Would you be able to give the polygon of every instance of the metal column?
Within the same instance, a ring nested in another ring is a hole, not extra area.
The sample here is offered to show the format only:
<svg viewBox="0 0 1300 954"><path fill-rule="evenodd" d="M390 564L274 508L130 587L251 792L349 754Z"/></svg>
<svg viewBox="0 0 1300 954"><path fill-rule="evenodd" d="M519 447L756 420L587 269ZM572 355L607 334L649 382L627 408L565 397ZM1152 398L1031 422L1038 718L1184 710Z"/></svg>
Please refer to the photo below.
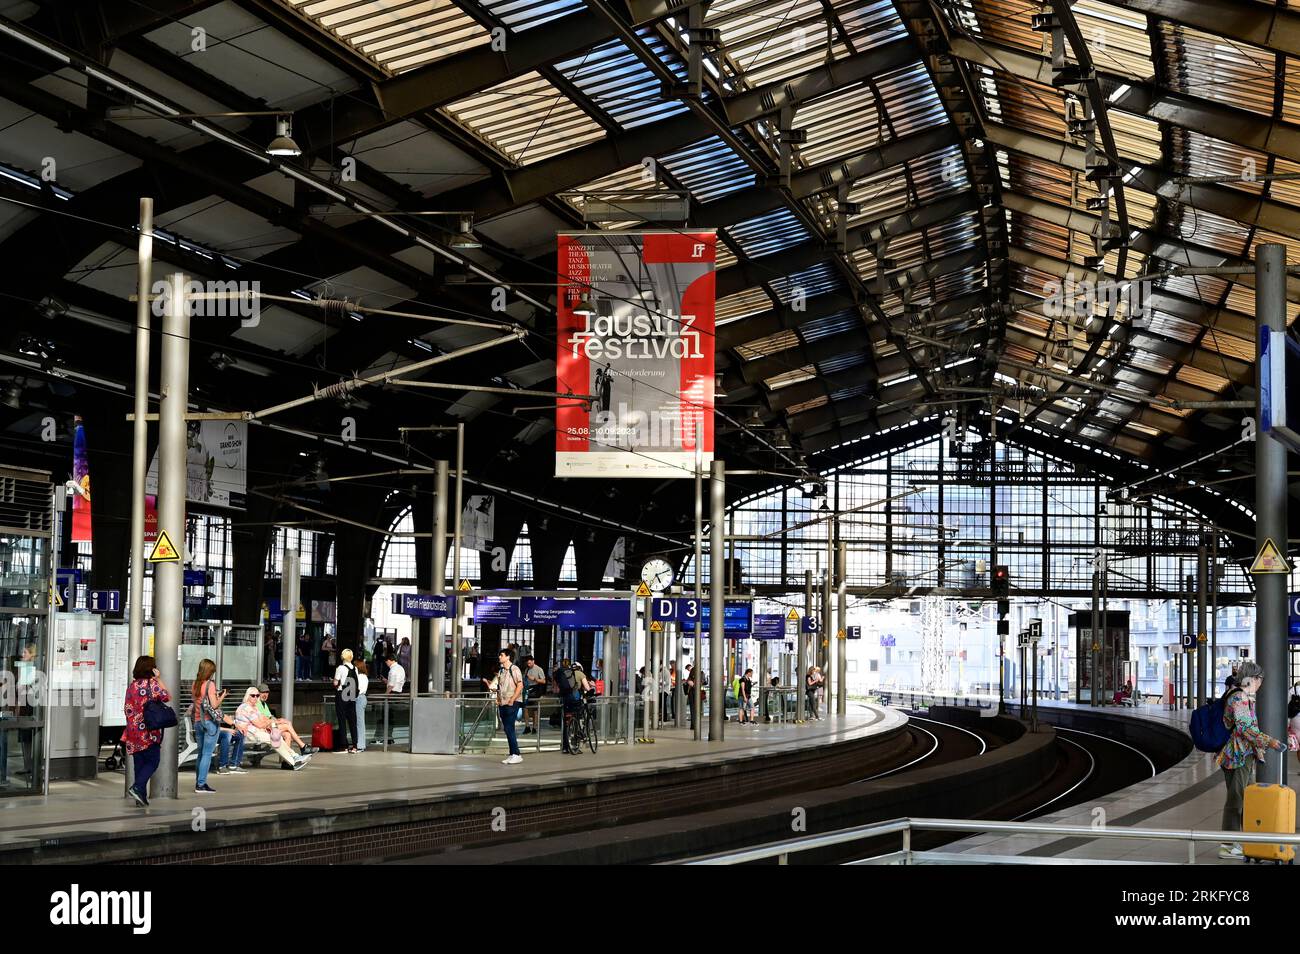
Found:
<svg viewBox="0 0 1300 954"><path fill-rule="evenodd" d="M725 707L725 597L724 593L725 519L725 465L723 461L713 460L710 490L711 511L710 530L710 694L709 741L722 741L724 737Z"/></svg>
<svg viewBox="0 0 1300 954"><path fill-rule="evenodd" d="M683 666L683 641L680 623L670 623L673 628L674 636L676 683L672 686L673 700L673 717L674 727L680 730L684 725L684 689Z"/></svg>
<svg viewBox="0 0 1300 954"><path fill-rule="evenodd" d="M1196 573L1188 573L1186 582L1188 633L1191 640L1187 661L1188 671L1186 675L1187 707L1192 710L1197 704L1197 636L1196 621L1197 605Z"/></svg>
<svg viewBox="0 0 1300 954"><path fill-rule="evenodd" d="M285 546L282 551L281 582L282 636L281 663L282 667L281 690L281 716L291 721L293 717L296 676L296 611L300 590L300 563L298 551ZM284 672L289 674L286 679Z"/></svg>
<svg viewBox="0 0 1300 954"><path fill-rule="evenodd" d="M1288 624L1287 597L1288 574L1270 573L1255 576L1257 605L1255 641L1258 661L1266 677L1257 698L1257 711L1260 728L1273 738L1286 740L1288 687L1287 654ZM1255 496L1257 553L1270 539L1284 554L1288 551L1287 449L1264 431L1261 405L1256 408L1256 491ZM1271 243L1256 246L1256 299L1257 325L1260 336L1286 333L1286 273L1285 246ZM1259 767L1259 782L1276 783L1284 780L1279 774L1279 759L1267 759ZM1260 393L1260 362L1256 361L1256 394Z"/></svg>
<svg viewBox="0 0 1300 954"><path fill-rule="evenodd" d="M438 595L446 592L447 518L448 463L444 460L435 461L431 566L432 570L431 594ZM444 667L444 632L443 619L434 617L429 620L430 646L431 691L441 695L445 690ZM453 688L459 688L453 675Z"/></svg>
<svg viewBox="0 0 1300 954"><path fill-rule="evenodd" d="M805 631L804 621L800 620L798 629L797 640L798 651L795 676L796 702L796 723L803 723L807 719L805 686L806 670L808 663L808 635ZM812 569L805 569L805 586L804 619L809 618L813 612L813 598Z"/></svg>
<svg viewBox="0 0 1300 954"><path fill-rule="evenodd" d="M837 548L838 606L838 624L835 637L838 678L836 685L836 714L842 716L846 715L847 709L847 553L846 544L840 541Z"/></svg>
<svg viewBox="0 0 1300 954"><path fill-rule="evenodd" d="M143 604L144 564L147 558L145 543L145 487L148 464L147 451L149 387L151 314L153 223L153 199L144 196L140 201L140 233L138 242L135 376L131 512L129 534L128 639L128 660L131 667L143 652L143 623L145 615ZM125 787L129 788L134 782L133 758L125 760ZM177 693L179 686L167 684L170 692Z"/></svg>
<svg viewBox="0 0 1300 954"><path fill-rule="evenodd" d="M153 593L156 661L164 684L175 694L174 707L183 708L179 657L183 619L183 571L185 523L188 381L190 349L190 320L185 275L176 272L169 277L161 350L161 399L159 409L158 528L160 540L165 532L179 553L181 559L155 564ZM155 797L176 798L178 794L178 749L175 728L164 733L154 787Z"/></svg>
<svg viewBox="0 0 1300 954"><path fill-rule="evenodd" d="M1198 549L1197 593L1197 629L1196 633L1197 643L1196 698L1198 707L1207 701L1207 650L1208 552L1203 539Z"/></svg>
<svg viewBox="0 0 1300 954"><path fill-rule="evenodd" d="M832 714L834 679L831 641L833 637L831 630L833 623L833 582L834 548L837 527L835 521L827 519L826 563L822 599L821 625L818 640L820 663L823 681L823 697L825 701L825 711L827 718Z"/></svg>
<svg viewBox="0 0 1300 954"><path fill-rule="evenodd" d="M452 549L453 572L452 587L454 592L461 579L461 560L464 472L465 468L464 453L464 422L456 424L456 471ZM461 693L463 680L462 648L462 615L459 606L451 621L451 637L452 649L450 690L455 696ZM439 586L446 586L440 577Z"/></svg>
<svg viewBox="0 0 1300 954"><path fill-rule="evenodd" d="M695 575L694 594L697 606L702 607L703 549L703 466L702 459L697 452L695 475L695 552L694 567ZM703 739L702 703L703 653L702 648L701 613L697 614L694 625L693 678L694 685L692 690L691 709L693 713L693 737L697 742Z"/></svg>
<svg viewBox="0 0 1300 954"><path fill-rule="evenodd" d="M1091 626L1090 635L1091 639L1090 654L1090 706L1099 706L1100 688L1100 665L1102 640L1099 635L1100 615L1099 569L1094 561L1092 582Z"/></svg>

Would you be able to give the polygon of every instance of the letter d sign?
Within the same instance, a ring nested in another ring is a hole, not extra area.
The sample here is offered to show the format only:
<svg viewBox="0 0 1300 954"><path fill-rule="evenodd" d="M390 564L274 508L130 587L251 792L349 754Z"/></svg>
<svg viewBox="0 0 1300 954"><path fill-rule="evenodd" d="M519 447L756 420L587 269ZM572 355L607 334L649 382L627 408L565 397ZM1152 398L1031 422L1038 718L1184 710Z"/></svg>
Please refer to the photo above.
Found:
<svg viewBox="0 0 1300 954"><path fill-rule="evenodd" d="M656 607L655 618L662 620L671 620L674 616L674 604L672 599L661 598L656 601Z"/></svg>

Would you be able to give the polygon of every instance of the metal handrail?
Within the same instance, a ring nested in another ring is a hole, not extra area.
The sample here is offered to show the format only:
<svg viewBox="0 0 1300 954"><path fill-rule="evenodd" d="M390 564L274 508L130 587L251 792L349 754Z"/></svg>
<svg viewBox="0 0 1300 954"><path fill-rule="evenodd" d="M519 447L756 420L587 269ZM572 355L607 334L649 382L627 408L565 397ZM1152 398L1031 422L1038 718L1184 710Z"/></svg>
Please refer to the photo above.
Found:
<svg viewBox="0 0 1300 954"><path fill-rule="evenodd" d="M470 739L475 738L482 719L485 714L494 708L490 705L485 705L481 707L473 725L470 729L468 733L462 733L458 747L458 754L464 754L465 747ZM457 698L462 710L466 701L471 698L471 694L463 694ZM490 694L485 694L484 698L486 701Z"/></svg>
<svg viewBox="0 0 1300 954"><path fill-rule="evenodd" d="M1066 836L1139 840L1189 841L1188 863L1195 864L1195 844L1201 842L1300 845L1300 834L1200 831L1188 829L1120 828L951 819L935 818L903 818L779 842L739 851L716 853L671 863L691 865L731 865L776 858L779 864L786 864L789 855L820 848L836 846L897 833L903 833L903 854L909 858L913 855L910 843L912 831L943 831L970 834L988 834Z"/></svg>

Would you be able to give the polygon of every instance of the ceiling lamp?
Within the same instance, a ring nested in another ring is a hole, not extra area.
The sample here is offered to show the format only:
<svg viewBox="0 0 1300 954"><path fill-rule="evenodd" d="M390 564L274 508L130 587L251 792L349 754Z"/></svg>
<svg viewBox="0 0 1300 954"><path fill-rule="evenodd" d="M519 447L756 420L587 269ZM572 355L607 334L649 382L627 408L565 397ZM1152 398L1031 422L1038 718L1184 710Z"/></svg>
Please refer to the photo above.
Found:
<svg viewBox="0 0 1300 954"><path fill-rule="evenodd" d="M277 135L270 143L265 150L267 155L278 157L298 157L303 153L292 137L292 117L288 115L281 115L276 118Z"/></svg>
<svg viewBox="0 0 1300 954"><path fill-rule="evenodd" d="M727 392L723 384L724 372L717 372L715 375L715 382L713 392L714 398L727 397Z"/></svg>
<svg viewBox="0 0 1300 954"><path fill-rule="evenodd" d="M323 492L329 490L329 476L325 467L324 455L317 455L314 461L311 477L315 482L315 486L318 491Z"/></svg>
<svg viewBox="0 0 1300 954"><path fill-rule="evenodd" d="M25 388L25 381L21 378L16 380L6 388L2 397L0 397L0 404L15 410L22 410L22 395Z"/></svg>
<svg viewBox="0 0 1300 954"><path fill-rule="evenodd" d="M211 354L208 360L210 365L219 372L227 370L235 365L235 361L231 356L221 351L216 351Z"/></svg>
<svg viewBox="0 0 1300 954"><path fill-rule="evenodd" d="M473 222L472 216L461 216L458 223L458 230L453 235L448 244L452 249L476 249L481 248L481 243L474 235L472 230Z"/></svg>
<svg viewBox="0 0 1300 954"><path fill-rule="evenodd" d="M764 423L763 419L758 408L755 406L750 409L743 424L748 427L763 427Z"/></svg>
<svg viewBox="0 0 1300 954"><path fill-rule="evenodd" d="M779 450L789 450L793 447L788 431L783 427L779 427L774 430L773 446Z"/></svg>
<svg viewBox="0 0 1300 954"><path fill-rule="evenodd" d="M52 296L46 296L37 304L36 309L39 315L47 320L55 320L62 317L68 313L68 306L60 300Z"/></svg>
<svg viewBox="0 0 1300 954"><path fill-rule="evenodd" d="M572 313L579 316L591 316L596 314L592 301L592 297L589 293L584 291L580 294L577 302L573 308Z"/></svg>

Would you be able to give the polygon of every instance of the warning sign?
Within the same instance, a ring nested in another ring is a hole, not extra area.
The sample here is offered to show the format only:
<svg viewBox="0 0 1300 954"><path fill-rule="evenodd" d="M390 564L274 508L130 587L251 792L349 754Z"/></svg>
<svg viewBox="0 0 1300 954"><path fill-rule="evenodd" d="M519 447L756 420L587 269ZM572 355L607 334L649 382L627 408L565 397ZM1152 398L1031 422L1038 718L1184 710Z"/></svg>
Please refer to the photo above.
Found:
<svg viewBox="0 0 1300 954"><path fill-rule="evenodd" d="M470 582L466 579L462 579L457 587L460 592L469 592L472 588Z"/></svg>
<svg viewBox="0 0 1300 954"><path fill-rule="evenodd" d="M50 587L50 592L51 602L55 607L62 608L64 605L64 601L59 588L52 584Z"/></svg>
<svg viewBox="0 0 1300 954"><path fill-rule="evenodd" d="M643 580L637 587L635 595L638 597L649 597L652 595L649 587Z"/></svg>
<svg viewBox="0 0 1300 954"><path fill-rule="evenodd" d="M797 610L793 608L791 608L786 616L786 620L792 620L796 621L800 618L799 614Z"/></svg>
<svg viewBox="0 0 1300 954"><path fill-rule="evenodd" d="M649 628L650 632L658 633L663 631L663 626L661 621L657 620L653 620L651 623Z"/></svg>
<svg viewBox="0 0 1300 954"><path fill-rule="evenodd" d="M1250 574L1288 574L1291 569L1285 557L1271 538L1266 538L1249 570Z"/></svg>
<svg viewBox="0 0 1300 954"><path fill-rule="evenodd" d="M847 638L847 634L845 629L841 628L837 631L837 639L843 640Z"/></svg>
<svg viewBox="0 0 1300 954"><path fill-rule="evenodd" d="M166 530L160 530L157 541L148 559L151 563L172 562L180 562L180 554L173 544Z"/></svg>

